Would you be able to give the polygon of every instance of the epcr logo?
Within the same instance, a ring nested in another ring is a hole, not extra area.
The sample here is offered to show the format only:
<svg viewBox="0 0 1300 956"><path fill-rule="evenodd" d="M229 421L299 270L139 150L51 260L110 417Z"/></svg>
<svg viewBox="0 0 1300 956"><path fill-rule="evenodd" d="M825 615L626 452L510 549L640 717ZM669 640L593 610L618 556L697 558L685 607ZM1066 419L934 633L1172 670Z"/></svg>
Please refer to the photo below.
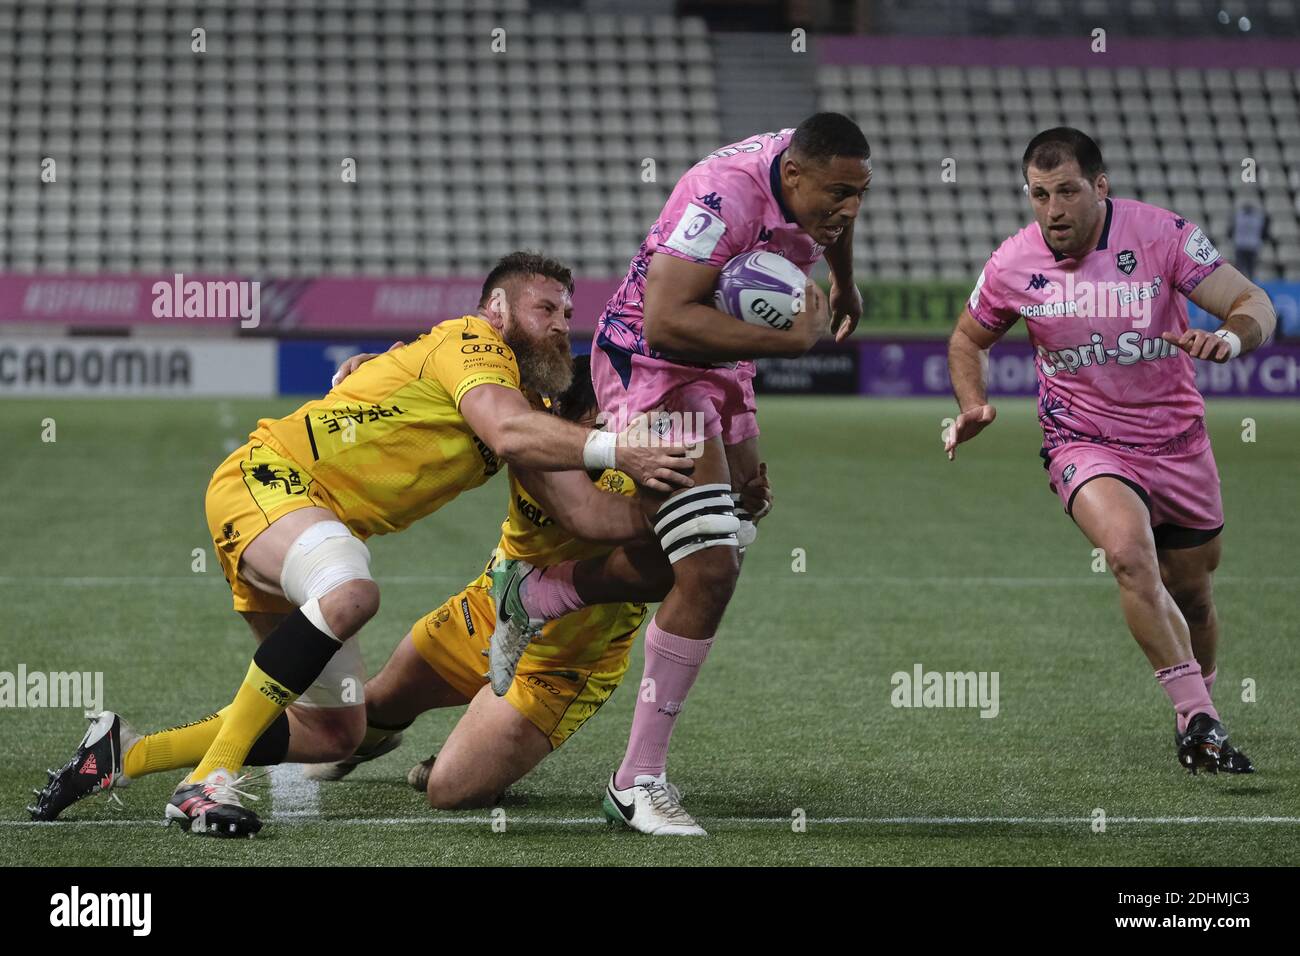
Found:
<svg viewBox="0 0 1300 956"><path fill-rule="evenodd" d="M711 225L712 217L706 214L701 213L696 216L688 226L684 233L684 237L688 240L693 239L699 235Z"/></svg>

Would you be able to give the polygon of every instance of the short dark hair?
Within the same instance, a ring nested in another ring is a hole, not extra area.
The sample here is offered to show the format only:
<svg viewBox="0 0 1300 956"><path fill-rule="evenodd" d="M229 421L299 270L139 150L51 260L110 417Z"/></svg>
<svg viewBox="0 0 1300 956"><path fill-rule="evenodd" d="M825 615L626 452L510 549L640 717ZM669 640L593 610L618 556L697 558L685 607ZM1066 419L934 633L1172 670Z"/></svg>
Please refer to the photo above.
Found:
<svg viewBox="0 0 1300 956"><path fill-rule="evenodd" d="M552 410L563 419L577 423L598 406L591 379L589 354L573 357L573 378L569 387L558 396L552 398Z"/></svg>
<svg viewBox="0 0 1300 956"><path fill-rule="evenodd" d="M1078 129L1067 127L1057 127L1040 132L1029 142L1022 159L1022 175L1027 183L1027 171L1030 165L1048 171L1072 160L1077 162L1084 177L1092 181L1106 169L1100 149L1093 139Z"/></svg>
<svg viewBox="0 0 1300 956"><path fill-rule="evenodd" d="M812 161L827 161L838 156L865 159L870 158L870 147L863 133L855 122L843 114L832 112L819 112L805 119L795 130L790 143L790 149L797 157Z"/></svg>
<svg viewBox="0 0 1300 956"><path fill-rule="evenodd" d="M488 303L493 289L513 279L534 276L541 276L557 280L572 294L574 288L572 271L562 263L540 253L529 251L514 251L501 258L494 266L485 279L478 304L480 308Z"/></svg>

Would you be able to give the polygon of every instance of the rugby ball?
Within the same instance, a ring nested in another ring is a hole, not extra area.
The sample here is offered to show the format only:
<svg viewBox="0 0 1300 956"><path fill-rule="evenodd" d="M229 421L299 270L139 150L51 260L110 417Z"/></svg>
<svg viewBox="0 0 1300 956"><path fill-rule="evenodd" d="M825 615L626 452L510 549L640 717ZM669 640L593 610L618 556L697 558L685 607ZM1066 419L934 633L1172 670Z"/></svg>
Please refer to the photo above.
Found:
<svg viewBox="0 0 1300 956"><path fill-rule="evenodd" d="M801 270L787 259L773 252L754 251L739 255L725 264L721 271L715 287L715 305L719 310L750 323L784 331L792 328L794 315L803 309L807 278Z"/></svg>

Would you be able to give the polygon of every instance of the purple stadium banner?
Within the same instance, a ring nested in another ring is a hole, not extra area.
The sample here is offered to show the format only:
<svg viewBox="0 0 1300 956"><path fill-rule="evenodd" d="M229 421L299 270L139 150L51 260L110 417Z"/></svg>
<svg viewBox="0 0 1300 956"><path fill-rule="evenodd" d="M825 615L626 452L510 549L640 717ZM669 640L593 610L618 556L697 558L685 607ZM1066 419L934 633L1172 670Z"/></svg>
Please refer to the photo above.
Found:
<svg viewBox="0 0 1300 956"><path fill-rule="evenodd" d="M422 331L439 321L475 310L483 278L475 277L429 278L410 277L257 279L237 276L191 275L9 275L0 275L0 323L108 328L142 325L168 325L178 327L234 327L239 325L265 333L290 332L363 334L368 331L399 332ZM574 330L590 332L619 279L580 279L575 282ZM238 317L231 308L212 308L214 299L200 295L203 306L184 308L192 293L233 284L247 292L255 285L259 314L256 322Z"/></svg>
<svg viewBox="0 0 1300 956"><path fill-rule="evenodd" d="M827 36L816 41L815 54L820 63L828 65L882 66L887 65L1069 67L1114 69L1119 67L1295 69L1300 60L1300 41L1276 39L1164 39L1144 37L1125 38L1116 33L1109 36L1105 53L1093 53L1090 35L1062 38L892 36Z"/></svg>
<svg viewBox="0 0 1300 956"><path fill-rule="evenodd" d="M881 397L951 396L946 359L946 341L859 341L859 394ZM1271 345L1222 365L1197 361L1197 386L1206 397L1245 397L1300 398L1300 345ZM1034 396L1037 390L1034 351L1028 342L1001 342L990 351L989 393L1006 396Z"/></svg>

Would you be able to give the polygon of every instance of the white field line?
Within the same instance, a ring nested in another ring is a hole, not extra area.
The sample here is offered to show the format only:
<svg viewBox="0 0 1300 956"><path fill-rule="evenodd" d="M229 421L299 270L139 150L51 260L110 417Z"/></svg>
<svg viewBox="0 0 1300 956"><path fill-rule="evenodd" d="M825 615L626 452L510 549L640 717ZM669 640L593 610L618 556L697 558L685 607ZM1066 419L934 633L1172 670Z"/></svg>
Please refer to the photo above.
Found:
<svg viewBox="0 0 1300 956"><path fill-rule="evenodd" d="M1065 577L988 577L843 575L759 574L753 573L744 578L773 582L789 581L797 584L819 583L897 586L978 586L982 587L1113 586L1110 574L1083 574ZM164 576L37 576L0 575L0 584L27 587L44 584L71 587L110 587L132 585L171 586L182 583L213 585L224 582L220 576L192 574ZM471 579L469 574L432 574L420 576L381 576L378 580L380 586L424 586L441 581L464 582ZM1243 576L1215 575L1215 584L1300 585L1300 575Z"/></svg>
<svg viewBox="0 0 1300 956"><path fill-rule="evenodd" d="M272 805L271 819L277 822L298 818L319 819L319 784L305 776L302 764L282 764L272 767L269 774Z"/></svg>
<svg viewBox="0 0 1300 956"><path fill-rule="evenodd" d="M842 816L805 819L809 826L1067 826L1089 827L1094 821L1091 816L1067 817L1058 816L978 817L872 817ZM272 818L285 825L320 824L334 826L418 826L467 825L490 827L494 821L488 816L445 816L432 813L416 817L354 818L313 817L299 814L280 819L275 813ZM1107 816L1106 825L1119 824L1173 826L1196 825L1219 825L1300 826L1300 816L1169 816L1129 817ZM0 827L18 828L86 826L163 827L165 821L100 819L48 822L0 820ZM593 826L607 822L604 817L584 817L506 816L506 823L518 826ZM700 817L702 824L717 826L791 825L793 817Z"/></svg>

